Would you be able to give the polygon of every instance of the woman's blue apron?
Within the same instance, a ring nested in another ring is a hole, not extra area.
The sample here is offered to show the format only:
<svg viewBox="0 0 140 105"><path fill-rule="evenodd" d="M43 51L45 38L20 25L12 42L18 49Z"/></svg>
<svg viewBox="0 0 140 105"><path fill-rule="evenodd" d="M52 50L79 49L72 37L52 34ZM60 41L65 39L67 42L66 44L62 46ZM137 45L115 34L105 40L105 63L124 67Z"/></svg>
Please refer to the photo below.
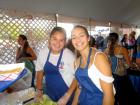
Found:
<svg viewBox="0 0 140 105"><path fill-rule="evenodd" d="M85 68L80 68L81 63L81 59L80 58L80 63L79 67L76 72L75 74L76 78L77 79L79 84L79 88L81 89L81 92L79 96L79 105L102 105L103 95L103 94L96 86L89 77L88 74L88 68L90 61L90 57L92 50L92 49L91 47L89 53L87 63Z"/></svg>
<svg viewBox="0 0 140 105"><path fill-rule="evenodd" d="M46 84L45 89L46 89L46 93L53 101L57 102L65 93L66 91L67 93L68 88L69 88L64 81L59 71L59 64L60 64L63 53L63 49L61 52L56 66L49 62L50 55L51 51L50 50L47 58L47 60L44 67L45 79ZM71 105L69 102L67 105Z"/></svg>

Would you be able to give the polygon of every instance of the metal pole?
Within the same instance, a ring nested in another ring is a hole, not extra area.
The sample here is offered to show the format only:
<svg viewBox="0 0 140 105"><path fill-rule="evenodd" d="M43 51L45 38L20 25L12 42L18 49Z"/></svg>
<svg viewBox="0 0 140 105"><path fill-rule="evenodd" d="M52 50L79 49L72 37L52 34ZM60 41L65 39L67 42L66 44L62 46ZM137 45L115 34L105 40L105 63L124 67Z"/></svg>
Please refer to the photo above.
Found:
<svg viewBox="0 0 140 105"><path fill-rule="evenodd" d="M59 14L55 13L57 14L55 14L56 26L58 26L58 18Z"/></svg>

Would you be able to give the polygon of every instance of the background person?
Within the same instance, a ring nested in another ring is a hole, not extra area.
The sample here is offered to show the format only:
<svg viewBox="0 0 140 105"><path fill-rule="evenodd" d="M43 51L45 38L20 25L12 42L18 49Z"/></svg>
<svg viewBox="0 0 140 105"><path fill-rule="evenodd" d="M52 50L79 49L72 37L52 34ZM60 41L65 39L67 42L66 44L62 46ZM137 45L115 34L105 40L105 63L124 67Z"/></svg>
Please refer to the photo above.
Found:
<svg viewBox="0 0 140 105"><path fill-rule="evenodd" d="M37 59L37 57L34 51L30 46L28 42L27 37L24 35L20 34L17 40L18 43L20 47L17 49L16 58L16 62L19 63L25 62L25 66L32 72L32 76L31 87L35 87L34 82L36 73L35 72L35 66L33 61Z"/></svg>
<svg viewBox="0 0 140 105"><path fill-rule="evenodd" d="M108 46L105 50L105 52L108 56L110 60L110 62L112 69L112 73L114 77L114 85L116 90L115 99L115 105L119 105L118 104L122 105L126 105L127 103L126 97L127 95L125 94L127 90L126 88L127 84L127 69L129 68L128 64L129 65L131 64L129 54L126 48L121 46L120 44L119 46L119 36L118 34L113 32L114 33L110 33L108 39Z"/></svg>

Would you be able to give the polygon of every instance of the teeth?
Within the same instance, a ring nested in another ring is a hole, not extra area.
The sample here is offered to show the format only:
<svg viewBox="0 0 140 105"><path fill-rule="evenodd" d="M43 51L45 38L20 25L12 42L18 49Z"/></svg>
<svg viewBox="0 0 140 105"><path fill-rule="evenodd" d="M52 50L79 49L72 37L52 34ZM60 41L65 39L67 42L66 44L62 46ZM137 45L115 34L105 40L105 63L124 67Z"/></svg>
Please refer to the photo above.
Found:
<svg viewBox="0 0 140 105"><path fill-rule="evenodd" d="M77 44L77 46L82 46L82 43L78 43L80 44Z"/></svg>
<svg viewBox="0 0 140 105"><path fill-rule="evenodd" d="M83 44L81 43L77 43L78 46L81 46Z"/></svg>
<svg viewBox="0 0 140 105"><path fill-rule="evenodd" d="M76 45L77 47L81 47L81 45Z"/></svg>

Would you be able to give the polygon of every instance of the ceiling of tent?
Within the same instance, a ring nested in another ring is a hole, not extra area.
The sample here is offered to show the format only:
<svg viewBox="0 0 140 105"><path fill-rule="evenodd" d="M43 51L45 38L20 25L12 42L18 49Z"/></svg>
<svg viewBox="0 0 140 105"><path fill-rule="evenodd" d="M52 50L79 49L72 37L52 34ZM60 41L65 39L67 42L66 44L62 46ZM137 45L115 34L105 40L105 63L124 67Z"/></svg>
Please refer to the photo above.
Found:
<svg viewBox="0 0 140 105"><path fill-rule="evenodd" d="M117 22L131 25L138 26L140 27L140 0L0 0L0 8L3 9L10 9L26 11L30 11L44 13L56 13L61 14L66 16L70 16L84 18L90 18L96 20Z"/></svg>

